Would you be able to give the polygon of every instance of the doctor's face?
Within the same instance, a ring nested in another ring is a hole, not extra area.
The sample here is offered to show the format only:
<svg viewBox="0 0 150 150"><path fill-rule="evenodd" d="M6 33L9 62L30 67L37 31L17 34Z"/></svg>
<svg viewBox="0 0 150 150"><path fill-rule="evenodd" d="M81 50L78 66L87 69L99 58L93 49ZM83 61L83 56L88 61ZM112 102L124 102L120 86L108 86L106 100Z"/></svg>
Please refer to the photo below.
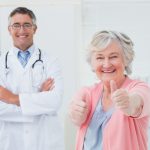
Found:
<svg viewBox="0 0 150 150"><path fill-rule="evenodd" d="M15 15L11 17L10 24L8 27L9 32L12 37L13 42L14 46L22 50L25 50L29 48L33 43L33 37L36 31L36 25L33 25L32 19L31 19L29 15L25 14L20 14L19 13L15 14Z"/></svg>
<svg viewBox="0 0 150 150"><path fill-rule="evenodd" d="M109 85L110 81L111 80L112 80L116 81L118 85L122 84L125 78L124 74L125 66L123 55L123 52L120 45L116 41L112 41L107 47L101 51L97 51L93 52L91 59L91 61L92 67L94 71L98 77L105 85Z"/></svg>

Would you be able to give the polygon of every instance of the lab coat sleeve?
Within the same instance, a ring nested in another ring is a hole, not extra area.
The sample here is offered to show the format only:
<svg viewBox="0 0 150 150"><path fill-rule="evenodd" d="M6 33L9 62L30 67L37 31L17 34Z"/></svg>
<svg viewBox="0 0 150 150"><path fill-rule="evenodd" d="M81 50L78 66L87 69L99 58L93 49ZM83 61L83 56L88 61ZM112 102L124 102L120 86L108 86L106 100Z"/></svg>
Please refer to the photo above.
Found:
<svg viewBox="0 0 150 150"><path fill-rule="evenodd" d="M19 94L20 104L21 110L22 108L22 113L25 115L33 116L45 114L47 115L51 115L56 114L60 107L62 102L63 88L63 86L62 75L59 63L57 59L52 60L54 61L49 61L47 60L46 68L47 73L47 77L51 77L54 78L55 84L54 84L55 86L53 90L52 91L48 91L35 93L25 93Z"/></svg>
<svg viewBox="0 0 150 150"><path fill-rule="evenodd" d="M5 102L0 102L0 120L4 121L13 122L33 122L33 117L29 116L22 115L21 109L18 107L14 105L3 103Z"/></svg>
<svg viewBox="0 0 150 150"><path fill-rule="evenodd" d="M19 122L33 122L33 117L27 116L23 116L20 107L19 107L15 105L5 103L2 101L0 101L0 120L4 121ZM5 65L3 57L1 55L0 60L0 86L2 86L6 88L7 88L5 82Z"/></svg>

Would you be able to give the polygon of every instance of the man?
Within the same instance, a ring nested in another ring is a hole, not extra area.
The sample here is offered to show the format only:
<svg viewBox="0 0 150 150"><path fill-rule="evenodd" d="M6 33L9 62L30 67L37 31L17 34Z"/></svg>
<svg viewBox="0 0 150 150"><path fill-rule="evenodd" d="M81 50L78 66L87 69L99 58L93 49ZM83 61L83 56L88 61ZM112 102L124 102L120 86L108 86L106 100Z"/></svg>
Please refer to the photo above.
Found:
<svg viewBox="0 0 150 150"><path fill-rule="evenodd" d="M34 13L30 10L24 7L18 7L10 13L9 18L9 22L8 29L13 41L13 45L11 49L6 53L1 56L0 63L0 150L63 150L63 138L60 123L59 124L57 113L61 105L63 89L61 71L57 59L50 58L40 49L36 47L33 41L34 34L35 34L37 29L36 20Z"/></svg>

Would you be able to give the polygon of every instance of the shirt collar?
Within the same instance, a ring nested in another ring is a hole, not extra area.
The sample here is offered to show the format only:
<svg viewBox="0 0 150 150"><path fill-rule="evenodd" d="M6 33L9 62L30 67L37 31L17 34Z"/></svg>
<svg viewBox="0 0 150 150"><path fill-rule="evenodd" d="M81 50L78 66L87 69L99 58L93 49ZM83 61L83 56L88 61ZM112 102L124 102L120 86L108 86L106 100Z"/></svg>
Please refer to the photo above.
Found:
<svg viewBox="0 0 150 150"><path fill-rule="evenodd" d="M33 45L29 47L26 51L28 50L30 53L31 56L35 50L35 45L33 43ZM16 56L18 56L18 52L20 51L24 51L14 46L13 47L12 49Z"/></svg>

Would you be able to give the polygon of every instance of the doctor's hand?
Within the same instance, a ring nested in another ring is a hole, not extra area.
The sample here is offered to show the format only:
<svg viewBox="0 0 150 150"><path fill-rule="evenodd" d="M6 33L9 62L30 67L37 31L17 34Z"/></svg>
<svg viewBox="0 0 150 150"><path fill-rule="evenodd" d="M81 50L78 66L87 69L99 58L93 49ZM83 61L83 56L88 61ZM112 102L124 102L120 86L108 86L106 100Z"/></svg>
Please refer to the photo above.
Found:
<svg viewBox="0 0 150 150"><path fill-rule="evenodd" d="M74 99L71 103L69 107L69 115L73 123L77 125L78 126L82 125L85 121L87 117L88 111L88 107L87 103L83 100L78 100Z"/></svg>
<svg viewBox="0 0 150 150"><path fill-rule="evenodd" d="M48 78L46 81L45 80L41 86L40 90L41 92L45 91L49 91L53 90L54 86L54 79L52 78Z"/></svg>
<svg viewBox="0 0 150 150"><path fill-rule="evenodd" d="M12 93L12 92L1 86L0 87L0 101L2 101L9 104L14 104L19 106L20 104L19 100L19 96Z"/></svg>
<svg viewBox="0 0 150 150"><path fill-rule="evenodd" d="M140 96L135 93L130 93L125 89L118 89L117 86L116 82L112 80L110 82L111 94L111 98L113 102L116 107L117 108L121 110L122 112L128 116L137 117L141 114L142 108L142 100Z"/></svg>

